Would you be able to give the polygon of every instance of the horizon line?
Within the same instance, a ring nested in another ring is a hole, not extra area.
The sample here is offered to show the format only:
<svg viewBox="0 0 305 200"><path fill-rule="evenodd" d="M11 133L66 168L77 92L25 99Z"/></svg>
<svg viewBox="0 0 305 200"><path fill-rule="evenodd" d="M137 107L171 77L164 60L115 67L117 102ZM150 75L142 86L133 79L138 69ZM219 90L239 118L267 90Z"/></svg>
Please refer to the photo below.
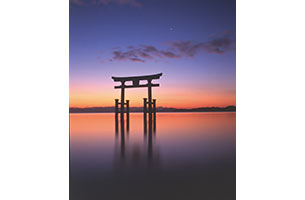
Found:
<svg viewBox="0 0 305 200"><path fill-rule="evenodd" d="M236 107L236 105L228 105L226 106L208 106L192 107L189 108L185 107L181 107L183 108L177 107L172 107L160 106L155 107L157 108L167 108L182 109L189 109L204 108L224 108L229 107L231 106ZM70 107L69 105L69 108L113 108L116 106L88 106L82 107L74 106ZM143 108L143 106L131 106L133 107L129 107L132 108Z"/></svg>
<svg viewBox="0 0 305 200"><path fill-rule="evenodd" d="M197 107L199 106L193 107L173 107L161 106L157 106L157 108L168 108L185 109L202 108L225 108L231 106L237 107L235 106L237 105L228 105L226 106L201 106ZM85 107L79 106L69 106L69 108L112 108L112 107L114 108L115 106L83 106ZM129 108L141 108L144 106L132 106Z"/></svg>

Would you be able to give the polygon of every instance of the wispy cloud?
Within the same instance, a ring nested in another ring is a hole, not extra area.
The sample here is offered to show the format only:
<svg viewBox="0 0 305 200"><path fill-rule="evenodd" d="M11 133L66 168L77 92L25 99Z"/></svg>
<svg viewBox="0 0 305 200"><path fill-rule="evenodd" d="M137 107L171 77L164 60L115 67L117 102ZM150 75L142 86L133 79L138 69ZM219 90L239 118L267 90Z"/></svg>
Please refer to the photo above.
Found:
<svg viewBox="0 0 305 200"><path fill-rule="evenodd" d="M178 50L180 54L185 56L188 57L194 57L197 53L201 51L201 50L207 53L223 54L226 51L230 50L232 46L233 40L227 37L223 37L219 38L216 38L211 40L207 42L203 42L183 41L177 41L170 44L173 48Z"/></svg>
<svg viewBox="0 0 305 200"><path fill-rule="evenodd" d="M142 45L138 47L134 47L132 46L128 47L128 50L124 51L119 49L112 52L114 56L109 60L112 61L128 61L126 60L137 62L144 62L147 60L166 58L177 58L181 56L169 51L159 50L155 47L150 45Z"/></svg>
<svg viewBox="0 0 305 200"><path fill-rule="evenodd" d="M70 4L80 6L84 6L95 5L99 6L100 5L104 5L104 6L112 4L123 5L127 5L136 7L140 7L143 5L137 0L70 0Z"/></svg>
<svg viewBox="0 0 305 200"><path fill-rule="evenodd" d="M221 37L217 37L213 36L210 40L205 42L187 41L176 41L168 43L166 49L158 49L157 47L150 45L141 45L136 47L130 46L125 50L118 48L112 52L113 56L109 61L122 61L145 62L149 60L169 59L187 57L191 58L195 56L201 52L212 54L216 54L220 55L226 52L234 49L235 44L235 40L231 39L229 34L225 33Z"/></svg>

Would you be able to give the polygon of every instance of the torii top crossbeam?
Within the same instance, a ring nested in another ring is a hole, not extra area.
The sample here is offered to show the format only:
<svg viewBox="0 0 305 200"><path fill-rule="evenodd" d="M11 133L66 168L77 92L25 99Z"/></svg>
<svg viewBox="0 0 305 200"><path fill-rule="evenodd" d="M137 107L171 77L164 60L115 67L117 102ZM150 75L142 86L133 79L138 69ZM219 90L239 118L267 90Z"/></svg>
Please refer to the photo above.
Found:
<svg viewBox="0 0 305 200"><path fill-rule="evenodd" d="M153 84L150 82L154 79L159 79L162 75L162 73L158 73L158 74L149 75L139 76L121 77L112 77L112 79L116 82L121 82L121 84L120 86L116 86L113 88L118 89L119 89L123 87L126 88L146 87L150 87L149 86L153 87L157 87L160 85L158 84ZM140 82L142 80L147 80L147 84L145 84L141 85ZM132 85L125 85L126 80L127 81L132 81Z"/></svg>

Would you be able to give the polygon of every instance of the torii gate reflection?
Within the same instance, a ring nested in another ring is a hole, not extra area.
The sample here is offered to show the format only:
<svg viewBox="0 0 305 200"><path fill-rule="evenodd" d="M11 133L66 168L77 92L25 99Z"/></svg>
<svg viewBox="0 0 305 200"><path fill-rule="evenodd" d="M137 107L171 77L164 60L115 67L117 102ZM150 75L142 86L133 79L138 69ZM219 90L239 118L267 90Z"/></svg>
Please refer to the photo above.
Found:
<svg viewBox="0 0 305 200"><path fill-rule="evenodd" d="M115 82L119 82L122 84L118 86L113 87L116 89L121 89L121 98L119 103L119 100L120 99L115 99L115 129L117 134L118 132L118 114L120 113L121 132L124 133L125 128L124 127L124 113L126 112L126 128L128 133L129 129L129 100L125 100L125 88L132 88L147 87L148 89L148 101L147 103L147 98L144 98L144 107L143 111L144 115L144 132L146 135L147 131L147 112L149 116L149 131L151 134L153 126L152 128L152 126L153 114L154 116L154 132L156 128L156 99L152 99L152 87L159 87L159 84L155 84L151 81L155 79L160 79L161 75L162 77L162 72L157 74L141 76L119 77L112 77L112 78ZM133 82L132 83L131 85L126 85L124 84L129 81ZM140 84L140 81L146 81L148 82L144 84ZM119 109L119 105L120 104L120 111ZM125 110L125 104L126 106L126 111ZM148 108L147 110L147 106L148 104Z"/></svg>

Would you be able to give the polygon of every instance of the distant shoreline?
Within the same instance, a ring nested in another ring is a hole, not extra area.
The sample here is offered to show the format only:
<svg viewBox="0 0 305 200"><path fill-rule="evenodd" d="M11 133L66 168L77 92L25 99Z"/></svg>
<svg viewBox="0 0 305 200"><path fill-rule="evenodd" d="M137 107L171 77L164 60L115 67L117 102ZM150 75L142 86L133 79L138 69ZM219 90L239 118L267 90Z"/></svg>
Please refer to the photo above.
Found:
<svg viewBox="0 0 305 200"><path fill-rule="evenodd" d="M173 113L180 112L178 113L187 112L236 112L236 106L228 106L226 107L202 107L198 108L182 109L175 108L159 107L156 108L156 112L159 113ZM78 108L72 107L69 109L69 113L114 113L114 107L96 107L82 108ZM143 108L141 107L131 107L130 109L130 113L139 113L143 112Z"/></svg>
<svg viewBox="0 0 305 200"><path fill-rule="evenodd" d="M165 112L155 112L158 113L214 113L229 112L234 113L237 111L191 111L193 112L188 111L178 112L167 111ZM69 112L69 114L114 114L114 112ZM129 112L132 113L143 113L141 112Z"/></svg>

